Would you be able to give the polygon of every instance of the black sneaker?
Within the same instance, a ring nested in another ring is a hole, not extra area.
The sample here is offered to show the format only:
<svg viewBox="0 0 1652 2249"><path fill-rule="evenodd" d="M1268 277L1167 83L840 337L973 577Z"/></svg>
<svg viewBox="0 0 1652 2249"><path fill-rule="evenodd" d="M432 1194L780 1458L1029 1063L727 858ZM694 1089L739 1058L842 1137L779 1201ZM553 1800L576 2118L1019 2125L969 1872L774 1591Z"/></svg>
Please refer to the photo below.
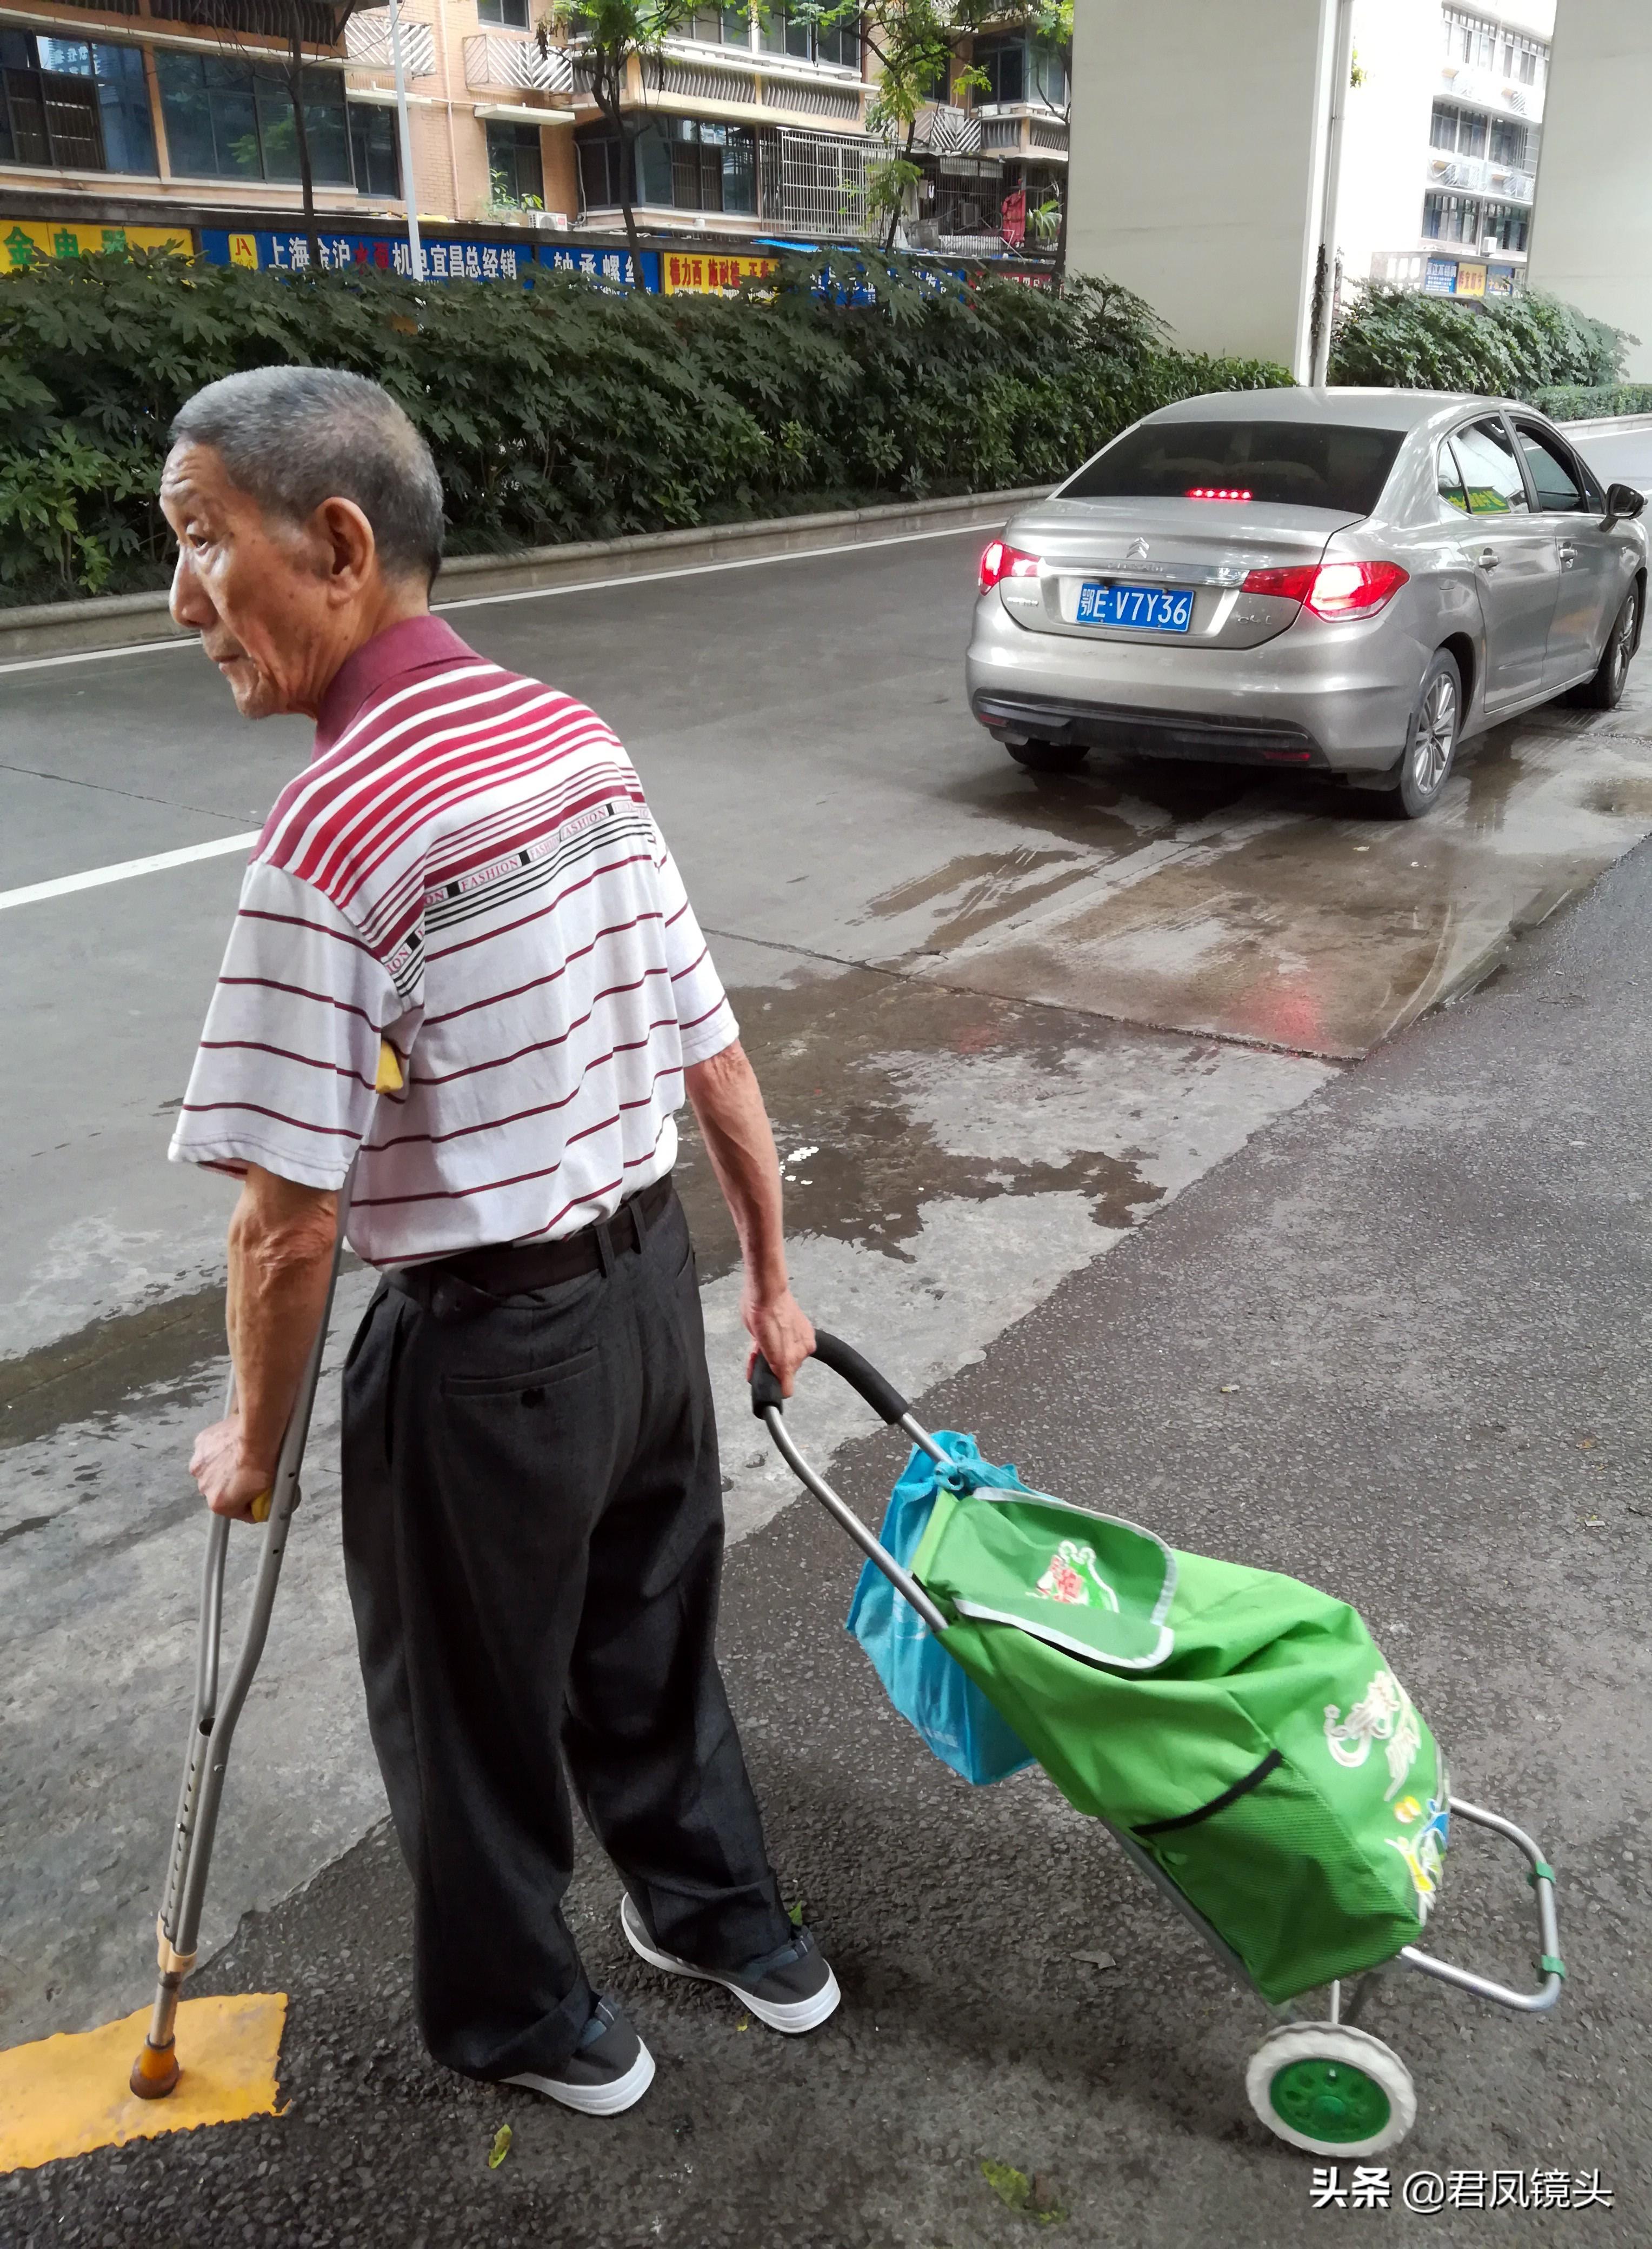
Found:
<svg viewBox="0 0 1652 2249"><path fill-rule="evenodd" d="M634 2106L647 2090L655 2074L654 2059L623 2012L610 1998L599 1998L574 2054L548 2074L520 2073L503 2081L532 2089L583 2114L603 2116L616 2115Z"/></svg>
<svg viewBox="0 0 1652 2249"><path fill-rule="evenodd" d="M734 1971L706 1969L663 1950L646 1932L640 1914L628 1894L622 1898L621 1918L623 1933L634 1950L646 1962L663 1971L721 1984L741 1998L764 2025L788 2034L800 2034L819 2026L836 2010L842 1996L835 1977L807 1929L800 1929L787 1944Z"/></svg>

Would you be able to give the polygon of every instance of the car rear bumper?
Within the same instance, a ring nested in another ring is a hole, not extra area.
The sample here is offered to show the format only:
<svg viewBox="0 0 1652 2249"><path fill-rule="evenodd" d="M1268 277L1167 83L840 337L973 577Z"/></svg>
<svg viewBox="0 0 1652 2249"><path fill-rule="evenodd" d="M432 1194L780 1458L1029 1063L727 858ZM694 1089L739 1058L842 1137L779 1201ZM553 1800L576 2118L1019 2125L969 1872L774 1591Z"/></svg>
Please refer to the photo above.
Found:
<svg viewBox="0 0 1652 2249"><path fill-rule="evenodd" d="M1327 767L1331 761L1317 740L1300 726L1246 717L1077 702L1035 694L1008 695L988 691L971 694L972 715L995 732L1070 745L1129 751L1149 756L1238 763Z"/></svg>
<svg viewBox="0 0 1652 2249"><path fill-rule="evenodd" d="M1127 750L1151 756L1348 771L1383 771L1399 759L1428 656L1406 636L1287 631L1259 649L1227 650L1159 648L1031 631L1012 620L995 595L980 602L965 667L971 713L996 734Z"/></svg>

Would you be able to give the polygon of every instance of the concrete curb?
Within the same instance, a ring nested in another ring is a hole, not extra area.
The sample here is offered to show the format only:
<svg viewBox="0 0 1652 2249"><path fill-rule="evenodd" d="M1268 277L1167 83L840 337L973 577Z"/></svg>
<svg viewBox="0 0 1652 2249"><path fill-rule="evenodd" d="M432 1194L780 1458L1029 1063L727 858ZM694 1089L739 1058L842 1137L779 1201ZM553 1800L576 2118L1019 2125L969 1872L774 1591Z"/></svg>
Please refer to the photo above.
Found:
<svg viewBox="0 0 1652 2249"><path fill-rule="evenodd" d="M995 525L1018 504L1044 496L1046 486L1009 491L548 547L507 554L458 556L444 565L436 589L437 609L499 597L606 582L656 573L759 561L794 553L829 550L905 536ZM0 664L185 638L170 622L165 593L153 592L0 609Z"/></svg>
<svg viewBox="0 0 1652 2249"><path fill-rule="evenodd" d="M1652 431L1652 412L1556 423L1556 426L1563 432L1574 431L1591 436Z"/></svg>

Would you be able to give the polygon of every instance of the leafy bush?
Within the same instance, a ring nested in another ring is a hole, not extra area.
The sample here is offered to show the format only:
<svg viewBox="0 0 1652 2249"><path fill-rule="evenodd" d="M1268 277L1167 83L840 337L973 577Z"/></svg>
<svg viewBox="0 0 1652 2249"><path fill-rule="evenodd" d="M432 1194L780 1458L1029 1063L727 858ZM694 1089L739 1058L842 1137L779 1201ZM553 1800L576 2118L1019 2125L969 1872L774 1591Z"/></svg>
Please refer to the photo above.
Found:
<svg viewBox="0 0 1652 2249"><path fill-rule="evenodd" d="M1329 366L1332 383L1442 390L1525 398L1552 385L1610 385L1621 376L1625 347L1635 340L1555 300L1531 292L1476 302L1440 298L1373 283L1363 289L1334 332Z"/></svg>
<svg viewBox="0 0 1652 2249"><path fill-rule="evenodd" d="M1062 299L1004 281L938 294L902 259L836 265L826 296L802 260L782 266L777 285L733 299L605 295L578 277L543 272L530 292L511 284L424 288L377 271L286 276L141 256L39 262L0 280L0 597L22 602L165 582L169 536L155 496L172 414L193 390L223 374L265 363L335 364L375 376L400 400L431 444L447 493L451 552L492 551L824 506L1055 481L1139 414L1191 392L1288 382L1284 368L1174 352L1147 306L1110 284L1080 284Z"/></svg>
<svg viewBox="0 0 1652 2249"><path fill-rule="evenodd" d="M1652 384L1620 383L1593 386L1568 385L1538 390L1532 394L1530 402L1552 419L1561 421L1652 413Z"/></svg>

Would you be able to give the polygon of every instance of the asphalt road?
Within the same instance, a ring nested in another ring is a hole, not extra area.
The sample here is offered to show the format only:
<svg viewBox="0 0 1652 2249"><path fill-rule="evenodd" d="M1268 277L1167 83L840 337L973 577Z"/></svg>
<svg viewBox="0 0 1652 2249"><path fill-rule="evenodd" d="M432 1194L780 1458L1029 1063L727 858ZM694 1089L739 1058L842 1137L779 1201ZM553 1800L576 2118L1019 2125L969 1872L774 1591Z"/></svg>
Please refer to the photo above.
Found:
<svg viewBox="0 0 1652 2249"><path fill-rule="evenodd" d="M1107 767L1055 782L1022 774L967 722L958 675L974 546L967 537L472 610L453 618L485 651L587 695L629 740L717 946L780 1128L802 1292L916 1391L960 1379L959 1423L988 1420L983 1382L1041 1320L1067 1354L999 1414L1002 1448L1028 1454L1036 1405L1047 1480L1084 1443L1163 1431L1160 1476L1135 1507L1190 1542L1275 1559L1283 1420L1239 1448L1249 1481L1221 1539L1172 1518L1226 1455L1172 1403L1194 1379L1201 1299L1236 1277L1183 1231L1183 1327L1166 1330L1144 1394L1115 1376L1113 1273L1141 1270L1132 1231L1222 1163L1182 1208L1207 1212L1309 1118L1322 1161L1359 1138L1340 1108L1441 1034L1434 1022L1346 1078L1345 1067L1497 957L1652 829L1652 717L1644 681L1610 719L1551 710L1489 738L1422 829L1378 826L1309 786ZM221 2239L249 2164L270 2161L293 2192L340 2166L356 2199L306 2221L315 2241L444 2240L996 2240L973 2163L1048 2112L1077 2239L1220 2241L1223 2195L1263 2193L1275 2172L1231 2097L1195 2090L1173 2003L1192 1975L1202 2039L1237 2008L1180 1942L1144 1935L1143 2038L1114 2010L1128 2115L1092 2137L1099 2078L1053 2067L1098 1975L1042 1936L1041 1912L1151 1931L1157 1911L1109 1874L1104 1899L1087 1892L1094 1842L1034 1781L967 1798L921 1763L836 1633L850 1578L740 1414L731 1241L691 1147L684 1180L701 1241L736 1542L726 1641L784 1864L850 1970L853 2003L827 2043L768 2052L741 2091L747 2042L706 2002L650 1999L657 2047L693 2091L679 2135L665 2072L650 2102L669 2146L521 2118L522 2161L480 2184L468 2150L492 2110L417 2060L405 2027L396 1875L361 1724L337 1566L335 1490L325 1415L273 1640L232 1773L208 1943L258 1913L215 1970L229 1988L273 1981L293 1991L294 2163L262 2129L97 2161L17 2190L23 2239L130 2239L141 2177L171 2195L179 2240ZM0 1252L13 1284L0 1311L0 1564L15 1629L0 1657L0 1806L11 1837L0 1902L0 2034L11 2040L101 2019L142 1998L159 1852L187 1695L198 1523L181 1462L221 1378L221 1192L160 1160L235 891L237 861L220 858L14 910L3 923L15 981ZM0 676L0 887L36 881L253 827L304 745L296 727L240 728L196 657L172 650ZM827 1458L859 1427L851 1400L815 1393L809 1427ZM1159 2231L1075 2197L1074 2169L1105 2171ZM1485 1676L1490 1651L1455 1583L1435 1606ZM1353 1475L1358 1427L1336 1419L1318 1455ZM766 2110L783 2100L794 2161L771 2175ZM284 2248L306 2232L249 2204L235 2219ZM850 1455L850 1486L869 1506L889 1462ZM1178 2164L1198 2191L1181 2233L1165 2197ZM1348 1565L1399 1551L1391 1510ZM1334 1583L1331 1540L1284 1565ZM1422 1111L1456 1116L1450 1056ZM1395 1146L1426 1166L1433 1144L1394 1123ZM1142 2108L1140 2075L1163 2066L1171 2096ZM1520 2046L1499 2085L1525 2102ZM1287 1366L1316 1339L1297 1323Z"/></svg>
<svg viewBox="0 0 1652 2249"><path fill-rule="evenodd" d="M1568 1986L1553 2018L1521 2019L1401 1977L1367 2018L1414 2070L1421 2114L1388 2177L1394 2204L1413 2173L1464 2182L1597 2174L1612 2203L1583 2209L1313 2210L1310 2170L1249 2118L1241 2074L1266 2018L1036 1772L980 1792L951 1780L896 1718L840 1623L855 1573L847 1544L807 1505L788 1508L734 1552L721 1640L787 1895L803 1900L845 1986L841 2015L808 2041L771 2039L714 1992L664 1984L628 1959L616 1936L615 1883L589 1849L572 1905L593 1972L624 1993L661 2064L647 2101L610 2126L440 2075L423 2056L409 2018L406 1882L381 1829L271 1914L251 1917L198 1988L290 1991L281 2118L118 2150L0 2184L0 2237L26 2244L394 2249L1010 2249L1035 2230L996 2199L981 2163L1011 2166L1065 2215L1048 2237L1092 2249L1317 2249L1328 2241L1641 2247L1652 2230L1652 1987L1646 1950L1649 1331L1652 1311L1643 1118L1652 1049L1652 849L1515 949L1497 979L1330 1083L918 1401L929 1425L962 1427L1056 1489L1153 1523L1176 1543L1294 1572L1357 1601L1448 1748L1457 1787L1530 1826L1558 1866ZM1518 1982L1532 1975L1531 1895L1509 1857L1459 1838L1428 1940L1449 1957ZM881 1432L840 1456L839 1485L874 1520L898 1455ZM821 1426L822 1375L792 1411L807 1446ZM504 2122L514 2144L497 2172L485 2158Z"/></svg>

